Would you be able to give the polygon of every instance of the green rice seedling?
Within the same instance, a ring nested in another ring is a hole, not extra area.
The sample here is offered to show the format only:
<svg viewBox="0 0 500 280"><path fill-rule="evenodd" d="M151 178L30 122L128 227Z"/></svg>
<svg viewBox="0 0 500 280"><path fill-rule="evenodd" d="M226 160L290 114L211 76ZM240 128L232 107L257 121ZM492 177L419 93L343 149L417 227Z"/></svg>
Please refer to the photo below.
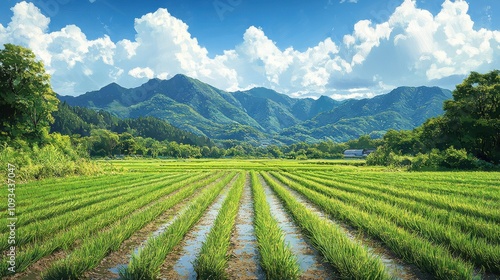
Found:
<svg viewBox="0 0 500 280"><path fill-rule="evenodd" d="M287 173L286 175L302 185L331 197L334 197L365 211L377 214L384 217L402 227L416 233L437 244L444 245L452 252L457 254L465 260L473 263L480 267L484 267L487 272L500 272L500 246L489 244L485 239L473 237L469 234L465 234L454 228L448 225L444 225L428 219L418 214L403 210L395 206L376 199L338 190L334 188L329 188L309 180Z"/></svg>
<svg viewBox="0 0 500 280"><path fill-rule="evenodd" d="M199 254L195 262L194 267L199 279L227 279L225 272L227 265L228 256L227 253L230 243L231 234L238 211L239 202L242 196L245 180L248 174L244 173L243 175L240 175L225 199L221 208L205 241L202 246Z"/></svg>
<svg viewBox="0 0 500 280"><path fill-rule="evenodd" d="M16 272L23 272L27 267L41 258L59 249L67 250L73 245L76 240L87 238L102 229L129 215L133 212L143 207L160 198L168 195L193 182L209 176L209 174L202 174L192 177L188 174L185 176L190 178L183 181L178 181L167 187L168 182L163 182L163 184L158 184L156 188L134 200L123 204L116 208L96 216L81 223L67 231L61 232L45 242L38 244L34 243L20 249L16 257ZM0 276L7 275L8 258L4 257L0 262Z"/></svg>
<svg viewBox="0 0 500 280"><path fill-rule="evenodd" d="M441 246L437 246L426 240L399 227L395 224L380 216L362 211L351 205L349 205L340 200L332 198L316 192L305 187L300 184L290 180L273 171L273 176L286 185L300 193L333 217L337 219L345 221L357 228L363 229L370 235L379 239L394 252L409 263L413 263L422 269L434 275L438 279L471 279L473 274L473 269L472 265L455 258L445 249Z"/></svg>
<svg viewBox="0 0 500 280"><path fill-rule="evenodd" d="M301 173L300 176L307 179L335 189L341 190L361 196L373 198L383 201L395 206L420 214L425 217L441 224L455 227L473 238L477 237L486 239L489 244L500 244L500 225L496 223L486 221L480 218L452 211L436 208L414 200L406 198L402 198L366 187L360 186L360 181L358 180L347 183L339 182L336 177L335 180L331 180L331 176L327 178L323 176L313 175L306 173Z"/></svg>
<svg viewBox="0 0 500 280"><path fill-rule="evenodd" d="M118 191L107 194L100 197L91 197L87 200L83 200L72 203L81 206L76 210L70 211L66 208L67 212L62 212L62 214L50 219L42 220L27 225L23 225L16 233L16 245L19 246L29 243L33 241L42 242L51 235L53 235L63 229L70 230L72 226L118 206L135 199L143 193L146 184L150 184L149 189L154 189L154 187L169 181L160 177L159 179L138 183L125 187L120 187ZM0 240L0 249L5 250L11 246L8 243L8 233L0 235L5 237ZM79 219L74 219L76 215Z"/></svg>
<svg viewBox="0 0 500 280"><path fill-rule="evenodd" d="M156 202L149 207L133 214L127 219L122 219L108 230L99 233L84 240L81 246L75 250L66 258L55 263L43 273L43 280L56 279L79 279L83 273L99 264L110 252L118 250L121 244L135 232L143 227L156 218L165 211L192 195L198 190L214 180L209 179L200 180L180 190L171 196Z"/></svg>
<svg viewBox="0 0 500 280"><path fill-rule="evenodd" d="M409 190L383 184L373 184L368 181L359 184L375 190L381 191L398 197L411 199L418 202L446 210L453 211L476 217L480 217L493 222L500 223L500 210L498 207L488 208L483 205L480 207L477 206L482 202L475 200L461 200L456 197L451 197L448 195L442 195L416 190ZM338 181L342 181L340 178Z"/></svg>
<svg viewBox="0 0 500 280"><path fill-rule="evenodd" d="M120 276L124 279L154 279L158 276L159 270L166 257L177 243L178 244L193 225L197 222L204 212L217 196L219 193L231 180L235 176L236 172L232 172L229 176L227 176L222 180L209 188L204 190L200 197L191 203L189 207L160 235L149 239L144 247L137 252L133 254L129 265L124 269L120 271Z"/></svg>
<svg viewBox="0 0 500 280"><path fill-rule="evenodd" d="M315 214L291 195L286 189L275 181L266 173L262 173L262 175L269 186L273 189L297 222L310 238L314 245L328 261L340 274L342 278L359 279L391 279L390 275L386 270L380 258L372 255L368 252L366 248L355 242L350 240L342 229Z"/></svg>
<svg viewBox="0 0 500 280"><path fill-rule="evenodd" d="M260 262L263 269L265 270L267 279L298 279L300 275L300 271L296 256L294 255L289 246L285 243L284 234L280 228L277 221L272 215L264 190L255 172L251 170L251 182L254 205L255 220L254 221L256 238L257 238L260 255Z"/></svg>

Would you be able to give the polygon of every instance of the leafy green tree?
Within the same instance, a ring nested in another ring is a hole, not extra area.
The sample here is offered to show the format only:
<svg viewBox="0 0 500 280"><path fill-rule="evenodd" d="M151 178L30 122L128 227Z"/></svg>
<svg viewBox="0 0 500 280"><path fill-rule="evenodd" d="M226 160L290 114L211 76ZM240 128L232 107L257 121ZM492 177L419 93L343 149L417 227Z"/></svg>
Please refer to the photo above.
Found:
<svg viewBox="0 0 500 280"><path fill-rule="evenodd" d="M464 148L478 158L489 162L500 163L500 70L495 70L485 74L473 72L460 84L456 86L456 88L453 92L453 100L446 101L444 105L445 115L445 124L442 128L447 135L453 136L453 141L449 144L454 146L459 149Z"/></svg>
<svg viewBox="0 0 500 280"><path fill-rule="evenodd" d="M91 131L91 135L93 146L92 144L91 154L94 155L103 156L107 155L108 156L112 156L116 148L120 142L119 139L119 135L108 130L102 129L95 129Z"/></svg>
<svg viewBox="0 0 500 280"><path fill-rule="evenodd" d="M20 138L28 139L34 142L38 142L44 138L48 132L49 126L53 119L51 113L57 109L58 101L50 84L50 77L46 72L42 62L36 60L35 54L29 49L11 44L5 44L4 49L0 51L0 140L7 141Z"/></svg>

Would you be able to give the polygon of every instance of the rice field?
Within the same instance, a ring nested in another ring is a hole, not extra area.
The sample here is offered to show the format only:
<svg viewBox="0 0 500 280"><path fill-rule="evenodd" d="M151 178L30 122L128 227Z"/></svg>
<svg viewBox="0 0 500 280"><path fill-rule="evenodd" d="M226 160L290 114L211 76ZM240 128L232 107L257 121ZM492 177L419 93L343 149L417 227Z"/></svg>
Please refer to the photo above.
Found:
<svg viewBox="0 0 500 280"><path fill-rule="evenodd" d="M114 171L104 175L43 180L15 186L15 227L0 227L0 245L4 253L0 265L0 275L6 279L414 279L500 279L500 172L403 172L363 166L361 161L214 160L175 161L171 160L123 160L102 162L112 166ZM2 205L0 215L6 224L10 223L7 205Z"/></svg>

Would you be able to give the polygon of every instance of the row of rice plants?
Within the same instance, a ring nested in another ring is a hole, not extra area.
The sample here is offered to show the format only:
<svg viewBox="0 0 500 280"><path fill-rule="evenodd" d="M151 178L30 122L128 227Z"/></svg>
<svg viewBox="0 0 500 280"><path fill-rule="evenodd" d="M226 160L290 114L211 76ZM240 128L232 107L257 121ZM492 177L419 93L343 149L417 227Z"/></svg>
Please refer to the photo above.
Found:
<svg viewBox="0 0 500 280"><path fill-rule="evenodd" d="M76 189L66 188L66 184L62 183L59 185L54 185L50 193L42 197L34 197L39 191L34 188L29 188L28 192L23 194L16 191L16 196L20 202L16 206L18 216L30 213L35 213L42 210L79 199L87 197L88 194L92 192L102 192L103 190L102 186L105 185L111 187L118 186L118 187L122 185L124 181L128 182L146 180L150 178L136 178L130 177L121 179L114 178L114 180L99 180L93 181L91 180L85 183L83 188L76 187ZM2 205L2 211L0 214L0 218L6 217L6 206ZM22 184L22 188L17 188L20 190L25 190L26 186ZM66 195L61 196L61 192Z"/></svg>
<svg viewBox="0 0 500 280"><path fill-rule="evenodd" d="M194 182L208 176L208 174L200 174L170 186L163 185L159 185L156 190L146 193L138 198L113 209L109 211L93 217L71 228L54 235L49 239L44 242L30 244L19 248L19 252L16 256L16 272L23 272L27 267L43 257L48 255L59 249L68 250L72 247L75 241L89 237L100 230L128 216L135 211L162 197L168 195L189 183ZM8 257L3 257L0 263L0 276L5 276L8 272Z"/></svg>
<svg viewBox="0 0 500 280"><path fill-rule="evenodd" d="M399 227L392 222L378 215L368 213L359 209L340 200L332 198L312 190L277 173L272 172L272 175L287 186L303 195L327 213L336 219L344 221L357 228L364 230L370 235L379 239L396 254L409 263L414 263L420 268L432 274L438 279L471 279L473 272L473 266L453 257L449 251L440 246L436 246L431 242L415 234L409 232Z"/></svg>
<svg viewBox="0 0 500 280"><path fill-rule="evenodd" d="M16 197L22 202L26 203L26 205L16 205L17 214L21 217L25 215L38 215L39 211L46 215L50 215L50 213L56 211L54 207L57 207L69 203L75 203L75 201L87 198L90 194L92 197L94 193L98 195L106 193L103 185L110 188L121 187L124 182L130 183L139 182L150 179L152 177L148 177L143 179L139 178L125 178L121 180L106 181L88 182L87 188L72 190L73 189L65 190L64 185L53 186L52 192L49 196L37 199L31 198L31 194L26 194L23 196L16 193ZM36 193L36 190L32 190L31 193ZM66 194L63 196L60 194L62 193Z"/></svg>
<svg viewBox="0 0 500 280"><path fill-rule="evenodd" d="M63 229L70 230L72 226L116 207L132 200L144 193L145 184L148 184L148 191L153 191L160 188L163 188L165 184L177 180L187 179L190 175L185 175L167 179L161 177L157 179L149 181L137 183L130 185L125 188L123 186L112 188L108 194L100 196L90 196L88 200L77 201L74 203L69 203L71 206L77 204L79 207L73 210L66 208L62 208L66 211L57 211L61 214L48 219L40 218L33 223L19 227L16 233L16 246L20 246L35 241L40 242ZM8 243L8 233L0 234L0 250L6 250L10 246ZM53 207L58 209L61 207Z"/></svg>
<svg viewBox="0 0 500 280"><path fill-rule="evenodd" d="M95 183L108 184L116 183L124 180L125 179L146 179L152 175L148 174L142 174L139 176L136 174L106 174L108 175L74 177L64 178L58 178L57 183L52 183L48 184L45 180L31 182L24 184L18 193L21 195L28 194L30 199L43 201L46 198L53 197L57 193L52 192L55 185L62 191L66 191L71 194L82 191L95 186Z"/></svg>
<svg viewBox="0 0 500 280"><path fill-rule="evenodd" d="M410 231L415 233L435 243L444 245L447 249L479 267L484 267L487 272L500 272L500 246L488 243L485 239L472 236L461 232L452 226L439 223L431 220L418 214L404 210L391 204L369 197L347 192L333 188L329 188L325 186L289 173L285 174L290 178L304 186L330 197L338 199L350 205L355 205L358 209L379 215Z"/></svg>
<svg viewBox="0 0 500 280"><path fill-rule="evenodd" d="M106 230L98 233L83 240L80 246L71 252L69 256L52 264L50 268L43 272L43 279L79 279L84 272L95 267L111 252L118 250L121 244L135 232L151 222L164 212L197 192L197 197L203 194L198 191L214 182L225 174L221 174L198 180L189 183L181 180L171 186L171 188L180 190L171 195L156 201L145 208L135 212L130 217L121 220Z"/></svg>
<svg viewBox="0 0 500 280"><path fill-rule="evenodd" d="M456 198L450 199L450 196L430 193L413 189L412 190L402 189L387 185L370 183L370 179L366 179L366 181L359 181L357 185L369 188L396 196L410 199L439 208L447 210L454 211L473 216L483 218L489 221L500 222L500 215L498 207L488 208L484 205L477 205L482 203L481 202L472 200L467 201ZM347 183L352 182L352 178L348 179L344 179L336 178L336 181Z"/></svg>
<svg viewBox="0 0 500 280"><path fill-rule="evenodd" d="M225 199L222 206L206 239L202 246L199 254L194 265L195 270L199 279L226 279L228 278L225 272L227 265L228 257L227 253L229 248L231 235L234 226L240 200L241 199L246 178L249 175L245 172L239 176L237 180Z"/></svg>
<svg viewBox="0 0 500 280"><path fill-rule="evenodd" d="M368 181L372 183L384 184L398 187L403 189L416 190L432 193L461 196L467 198L472 198L487 202L500 201L500 183L498 183L498 175L497 177L497 181L494 183L487 181L473 180L472 178L459 182L453 182L457 180L448 180L444 179L436 180L432 180L432 176L428 173L418 173L409 175L408 173L389 176L385 175L381 177L379 173L368 172L364 172L360 174L356 174L356 179L363 181ZM352 179L352 174L336 174L336 178L343 179ZM318 175L331 176L331 173L322 172ZM445 176L441 173L441 177L450 177L450 173ZM467 175L472 177L471 172ZM421 184L421 182L425 182L425 184Z"/></svg>
<svg viewBox="0 0 500 280"><path fill-rule="evenodd" d="M45 205L43 209L36 211L17 213L18 219L16 224L24 229L36 222L38 224L42 221L60 217L72 212L106 201L111 198L132 192L143 187L143 183L155 183L167 179L166 177L159 175L158 176L144 180L127 182L128 186L127 188L123 188L123 182L119 185L111 186L104 188L101 186L99 192L90 192L87 194L83 193L77 196L70 196L66 198L70 199L64 203L56 205ZM55 186L54 188L54 192L62 193ZM8 231L8 230L1 228L0 233Z"/></svg>
<svg viewBox="0 0 500 280"><path fill-rule="evenodd" d="M286 208L309 237L315 246L335 269L340 273L341 277L355 279L390 279L390 276L379 257L374 256L368 252L366 248L355 242L350 240L342 229L330 222L314 213L301 203L286 189L274 180L266 173L262 173L262 175L269 186L276 192L278 196L284 203ZM324 203L327 203L327 198L324 198Z"/></svg>
<svg viewBox="0 0 500 280"><path fill-rule="evenodd" d="M321 176L313 175L309 173L301 173L300 176L329 187L366 197L374 198L378 200L383 201L403 209L411 211L420 214L428 219L441 223L445 225L452 226L473 237L485 238L489 243L496 244L500 244L500 226L499 224L476 217L460 213L454 211L450 211L430 206L412 199L406 198L402 198L366 187L358 186L362 182L358 180L348 183L344 183Z"/></svg>
<svg viewBox="0 0 500 280"><path fill-rule="evenodd" d="M217 196L220 192L232 179L237 172L231 172L231 174L209 188L204 190L200 197L193 201L187 209L161 234L155 237L149 239L144 247L140 248L138 252L133 254L128 266L124 270L120 271L120 276L125 279L154 279L158 276L160 268L168 254L172 250L174 246L178 244L193 225L197 222L204 212Z"/></svg>
<svg viewBox="0 0 500 280"><path fill-rule="evenodd" d="M260 255L260 262L263 269L265 270L267 279L298 279L300 275L300 271L296 256L294 255L289 246L285 242L284 233L280 228L276 219L272 216L269 204L266 199L266 195L258 177L255 171L251 171L251 182L254 205L254 217L255 233L258 243Z"/></svg>

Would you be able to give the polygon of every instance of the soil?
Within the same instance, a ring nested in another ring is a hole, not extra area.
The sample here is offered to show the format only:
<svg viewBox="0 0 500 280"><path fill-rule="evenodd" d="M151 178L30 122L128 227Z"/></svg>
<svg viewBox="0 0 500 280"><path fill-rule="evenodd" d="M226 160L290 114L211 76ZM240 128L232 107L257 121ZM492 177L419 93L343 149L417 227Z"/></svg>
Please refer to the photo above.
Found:
<svg viewBox="0 0 500 280"><path fill-rule="evenodd" d="M231 240L231 245L229 251L229 256L228 267L226 270L229 279L241 279L245 280L252 279L265 279L265 274L259 263L259 259L260 257L253 223L254 221L253 202L251 193L250 178L247 176L235 224L235 228L232 233Z"/></svg>

